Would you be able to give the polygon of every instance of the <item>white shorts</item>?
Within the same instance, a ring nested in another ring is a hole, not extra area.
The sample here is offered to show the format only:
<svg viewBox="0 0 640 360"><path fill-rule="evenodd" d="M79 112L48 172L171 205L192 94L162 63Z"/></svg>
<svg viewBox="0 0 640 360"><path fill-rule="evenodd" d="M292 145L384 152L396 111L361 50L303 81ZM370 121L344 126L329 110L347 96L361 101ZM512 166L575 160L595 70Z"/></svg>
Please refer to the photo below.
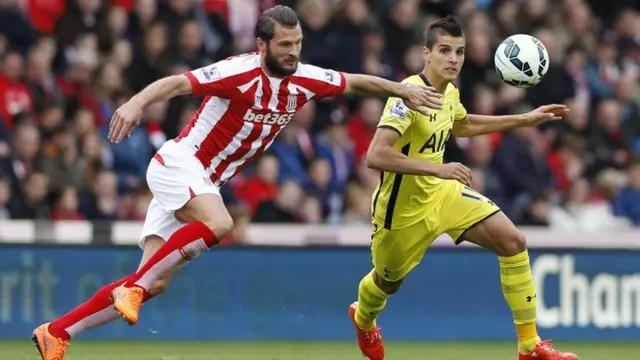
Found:
<svg viewBox="0 0 640 360"><path fill-rule="evenodd" d="M212 183L207 171L200 162L189 149L171 140L164 144L151 161L147 170L146 179L153 196L147 212L138 246L143 247L147 236L157 235L166 241L176 230L185 225L175 218L174 213L185 205L189 200L198 195L205 194L212 194L220 196L220 189Z"/></svg>

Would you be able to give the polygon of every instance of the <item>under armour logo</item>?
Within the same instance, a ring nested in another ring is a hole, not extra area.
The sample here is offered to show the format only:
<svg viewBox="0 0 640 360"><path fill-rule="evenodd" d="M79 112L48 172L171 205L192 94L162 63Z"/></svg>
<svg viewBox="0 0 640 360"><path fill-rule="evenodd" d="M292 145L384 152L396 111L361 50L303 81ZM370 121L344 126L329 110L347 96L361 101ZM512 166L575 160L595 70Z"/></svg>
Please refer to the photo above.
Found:
<svg viewBox="0 0 640 360"><path fill-rule="evenodd" d="M384 277L386 278L389 278L391 274L391 271L386 268L383 269L384 273Z"/></svg>
<svg viewBox="0 0 640 360"><path fill-rule="evenodd" d="M429 121L431 122L435 122L436 120L436 114L432 113L430 114L429 115Z"/></svg>
<svg viewBox="0 0 640 360"><path fill-rule="evenodd" d="M537 298L537 293L536 295L531 296L527 296L527 298L526 296L527 302L532 302L533 299Z"/></svg>

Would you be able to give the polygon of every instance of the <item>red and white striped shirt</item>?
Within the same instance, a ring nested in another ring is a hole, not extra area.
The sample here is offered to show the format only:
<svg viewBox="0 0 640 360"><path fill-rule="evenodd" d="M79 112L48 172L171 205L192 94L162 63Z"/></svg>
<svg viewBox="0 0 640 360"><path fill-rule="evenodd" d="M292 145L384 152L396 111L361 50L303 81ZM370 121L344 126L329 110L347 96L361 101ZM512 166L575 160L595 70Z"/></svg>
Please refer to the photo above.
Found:
<svg viewBox="0 0 640 360"><path fill-rule="evenodd" d="M198 110L190 122L174 140L193 150L194 155L210 173L211 180L218 186L222 186L245 166L266 151L280 131L291 121L294 114L311 99L337 96L345 92L346 80L344 74L310 65L299 63L297 70L293 75L282 78L267 77L261 66L260 55L256 53L249 53L227 59L185 74L191 82L194 94L206 96Z"/></svg>

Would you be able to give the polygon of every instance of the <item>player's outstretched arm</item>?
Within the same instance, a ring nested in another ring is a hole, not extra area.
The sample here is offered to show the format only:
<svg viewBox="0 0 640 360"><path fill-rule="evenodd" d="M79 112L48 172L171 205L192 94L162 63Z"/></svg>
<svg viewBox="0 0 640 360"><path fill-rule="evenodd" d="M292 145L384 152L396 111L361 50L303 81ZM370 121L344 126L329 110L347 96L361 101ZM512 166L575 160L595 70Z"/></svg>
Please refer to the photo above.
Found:
<svg viewBox="0 0 640 360"><path fill-rule="evenodd" d="M542 106L528 113L513 115L495 116L470 114L464 119L459 121L455 121L453 127L453 132L456 137L468 137L505 131L520 127L536 126L544 122L559 120L570 111L566 105L551 104Z"/></svg>
<svg viewBox="0 0 640 360"><path fill-rule="evenodd" d="M400 137L399 133L394 129L390 127L379 127L376 132L368 150L367 157L367 167L381 171L411 175L434 176L447 179L455 179L467 185L471 184L471 170L459 163L437 164L423 160L412 158L400 152L393 147Z"/></svg>
<svg viewBox="0 0 640 360"><path fill-rule="evenodd" d="M153 103L158 102L165 101L177 96L192 94L192 84L186 75L180 74L166 77L154 82L130 99L130 101L143 108Z"/></svg>
<svg viewBox="0 0 640 360"><path fill-rule="evenodd" d="M346 82L345 94L354 94L371 96L390 97L395 97L403 99L407 107L427 115L429 112L427 108L438 109L442 109L443 103L439 100L443 96L436 92L435 88L410 84L405 84L391 81L381 78L373 76L360 74L345 74Z"/></svg>
<svg viewBox="0 0 640 360"><path fill-rule="evenodd" d="M121 141L126 135L130 135L133 130L139 123L144 109L149 105L156 102L165 101L177 96L184 95L192 93L192 85L189 79L184 75L174 75L157 80L148 86L115 111L111 120L109 127L108 139L113 142L117 143Z"/></svg>

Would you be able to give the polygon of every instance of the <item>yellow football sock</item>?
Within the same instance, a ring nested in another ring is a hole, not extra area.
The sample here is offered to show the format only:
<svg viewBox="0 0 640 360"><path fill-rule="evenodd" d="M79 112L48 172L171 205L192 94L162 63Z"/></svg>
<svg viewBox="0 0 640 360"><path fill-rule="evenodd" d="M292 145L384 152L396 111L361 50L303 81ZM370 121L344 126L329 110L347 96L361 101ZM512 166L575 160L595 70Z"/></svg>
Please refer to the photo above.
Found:
<svg viewBox="0 0 640 360"><path fill-rule="evenodd" d="M528 353L534 350L536 344L540 339L537 333L536 324L536 292L532 277L528 252L527 250L514 256L508 257L499 257L502 288L504 296L508 304L512 311L514 321L518 335L518 339L521 352Z"/></svg>
<svg viewBox="0 0 640 360"><path fill-rule="evenodd" d="M372 271L365 276L361 281L359 285L357 314L355 318L358 325L363 329L372 330L376 325L375 320L378 315L384 308L386 304L386 300L389 296L375 284Z"/></svg>

